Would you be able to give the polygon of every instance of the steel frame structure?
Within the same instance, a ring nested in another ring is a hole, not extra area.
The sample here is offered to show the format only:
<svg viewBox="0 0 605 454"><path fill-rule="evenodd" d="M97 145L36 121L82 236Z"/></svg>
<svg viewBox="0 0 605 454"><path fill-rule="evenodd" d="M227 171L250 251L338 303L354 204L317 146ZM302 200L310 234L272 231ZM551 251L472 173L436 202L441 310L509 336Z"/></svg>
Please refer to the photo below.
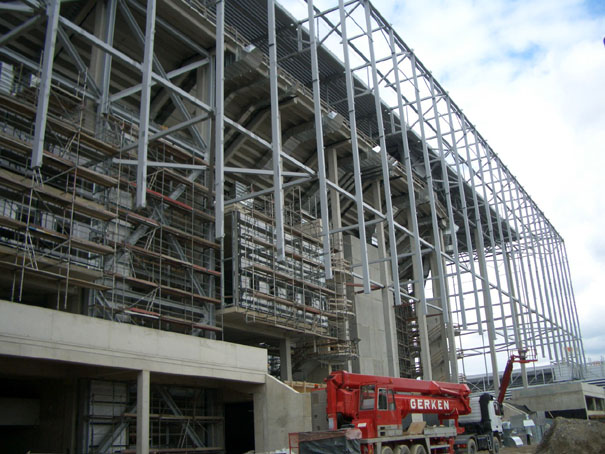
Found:
<svg viewBox="0 0 605 454"><path fill-rule="evenodd" d="M210 240L223 246L225 207L270 194L274 203L276 259L284 261L286 252L284 236L284 190L295 185L318 195L325 280L333 279L334 244L342 233L352 233L360 239L361 262L352 264L351 272L362 285L364 293L384 289L396 306L412 305L418 324L422 373L426 379L433 377L427 316L437 313L443 321L451 380L458 379L458 359L480 354L490 356L491 368L497 385L499 352L534 350L553 361L586 364L565 245L558 232L454 101L375 7L366 0L339 0L336 6L321 10L308 0L306 17L292 17L273 1L168 2L214 25L214 42L204 47L160 15L155 1L106 0L99 33L92 33L62 13L69 7L57 0L46 3L29 0L0 5L20 20L20 24L2 22L0 57L41 74L30 165L35 174L44 166L44 151L49 95L53 83L74 91L97 107L99 135L107 115L128 116L138 129L138 139L121 147L123 153L136 151L136 159L113 159L116 165L136 167L136 209L147 208L148 168L179 169L191 183L204 174L212 181L215 223ZM229 113L224 83L230 63L260 50L263 55L259 71L265 71L269 86L264 118L242 120ZM286 147L284 138L292 125L284 126L284 106L294 98L308 103L315 143L307 154ZM202 165L148 160L149 143L165 138L208 164ZM164 67L153 41L158 27L193 56L183 63ZM160 128L150 122L153 86L170 99L179 119ZM182 76L207 67L213 94L204 99L179 84ZM17 41L45 22L42 66L24 52ZM115 41L118 9L140 48L138 53ZM229 199L228 180L255 178L257 190ZM75 67L70 72L52 67L58 39ZM340 139L327 143L327 122L337 116L344 118ZM376 229L382 255L377 262L369 262L367 246L372 240L371 229ZM389 270L383 283L372 280L369 269L379 263ZM141 83L120 82L122 90L116 90L119 69L137 75ZM102 59L102 71L95 76L90 69L94 52ZM253 147L260 158L253 164L241 157ZM122 102L130 100L130 108L138 102L138 114L129 115ZM91 81L83 87L75 82L75 73ZM199 129L213 127L214 137L204 137ZM270 130L254 126L269 116ZM487 334L487 343L466 342L466 336L475 340ZM176 201L183 191L177 188L170 196ZM391 363L389 372L398 376L398 366ZM370 187L378 188L378 196L370 198ZM161 209L152 215L161 224ZM198 293L209 291L194 283ZM219 289L212 289L224 295L223 280ZM138 23L145 18L145 31ZM387 325L394 316L386 314Z"/></svg>

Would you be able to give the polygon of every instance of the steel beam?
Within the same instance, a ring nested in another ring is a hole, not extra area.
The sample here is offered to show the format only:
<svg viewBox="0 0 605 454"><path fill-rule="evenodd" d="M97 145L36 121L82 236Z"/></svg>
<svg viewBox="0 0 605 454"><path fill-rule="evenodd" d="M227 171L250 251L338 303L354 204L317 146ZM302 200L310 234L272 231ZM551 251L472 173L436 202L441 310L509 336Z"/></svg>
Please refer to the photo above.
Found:
<svg viewBox="0 0 605 454"><path fill-rule="evenodd" d="M144 55L144 60L142 70L142 84L139 123L139 133L138 156L137 177L136 208L142 208L146 206L147 174L147 158L149 139L149 117L151 97L151 85L153 65L155 26L156 0L147 0L147 10Z"/></svg>
<svg viewBox="0 0 605 454"><path fill-rule="evenodd" d="M10 41L15 39L25 33L39 24L44 18L44 14L40 14L32 17L27 20L20 25L14 28L0 37L0 47L5 45L9 43Z"/></svg>
<svg viewBox="0 0 605 454"><path fill-rule="evenodd" d="M46 124L52 77L54 56L58 27L60 12L60 0L51 0L47 7L47 24L40 84L36 114L34 138L32 146L32 150L31 169L39 169L42 165L44 149L44 141L46 129Z"/></svg>

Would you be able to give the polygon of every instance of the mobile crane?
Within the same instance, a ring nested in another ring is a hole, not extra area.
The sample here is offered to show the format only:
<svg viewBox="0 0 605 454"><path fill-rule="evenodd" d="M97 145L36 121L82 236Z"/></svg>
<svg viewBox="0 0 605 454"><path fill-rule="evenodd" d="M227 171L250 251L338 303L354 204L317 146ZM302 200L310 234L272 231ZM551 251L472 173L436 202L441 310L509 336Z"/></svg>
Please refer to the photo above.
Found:
<svg viewBox="0 0 605 454"><path fill-rule="evenodd" d="M454 453L454 440L465 430L458 426L458 417L471 411L469 399L470 390L467 385L433 381L428 381L357 374L334 370L326 380L327 388L327 417L329 430L336 430L345 427L355 427L361 431L360 445L362 454L421 454ZM414 413L435 415L439 425L429 426L421 423L412 430L411 416Z"/></svg>

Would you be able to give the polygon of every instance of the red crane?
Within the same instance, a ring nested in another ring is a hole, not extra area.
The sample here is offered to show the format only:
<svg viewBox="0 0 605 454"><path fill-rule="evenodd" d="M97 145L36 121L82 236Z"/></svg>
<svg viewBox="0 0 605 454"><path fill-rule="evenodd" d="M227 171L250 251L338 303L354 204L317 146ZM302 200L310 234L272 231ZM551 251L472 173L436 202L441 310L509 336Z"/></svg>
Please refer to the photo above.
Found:
<svg viewBox="0 0 605 454"><path fill-rule="evenodd" d="M458 416L471 412L469 401L470 390L467 385L442 382L355 374L342 371L335 371L326 379L327 387L327 408L328 426L330 430L353 426L361 431L362 445L362 452L373 453L379 446L382 454L411 447L413 452L430 452L431 446L439 445L452 454L455 436L464 430L458 427ZM414 437L403 432L409 427L402 427L402 420L412 413L434 414L437 418L440 425Z"/></svg>
<svg viewBox="0 0 605 454"><path fill-rule="evenodd" d="M535 355L529 356L528 354L528 350L519 350L519 355L511 355L508 360L503 374L499 392L497 399L498 404L500 409L504 400L505 394L510 383L514 363L519 363L524 364L536 361Z"/></svg>

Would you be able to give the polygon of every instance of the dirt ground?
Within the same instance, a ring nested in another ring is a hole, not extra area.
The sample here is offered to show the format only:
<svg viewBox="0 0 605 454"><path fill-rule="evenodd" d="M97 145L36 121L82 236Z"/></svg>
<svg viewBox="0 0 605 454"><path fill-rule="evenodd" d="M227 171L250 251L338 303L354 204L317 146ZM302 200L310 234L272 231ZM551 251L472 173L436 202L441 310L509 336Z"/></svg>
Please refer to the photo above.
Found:
<svg viewBox="0 0 605 454"><path fill-rule="evenodd" d="M504 447L500 450L500 454L534 454L537 446L533 445L529 445L531 446L511 447Z"/></svg>
<svg viewBox="0 0 605 454"><path fill-rule="evenodd" d="M605 453L605 424L602 422L584 420L556 418L555 422L542 441L539 445L524 446L517 448L512 448L508 447L501 449L500 454L574 454L578 453L587 454L601 454Z"/></svg>

